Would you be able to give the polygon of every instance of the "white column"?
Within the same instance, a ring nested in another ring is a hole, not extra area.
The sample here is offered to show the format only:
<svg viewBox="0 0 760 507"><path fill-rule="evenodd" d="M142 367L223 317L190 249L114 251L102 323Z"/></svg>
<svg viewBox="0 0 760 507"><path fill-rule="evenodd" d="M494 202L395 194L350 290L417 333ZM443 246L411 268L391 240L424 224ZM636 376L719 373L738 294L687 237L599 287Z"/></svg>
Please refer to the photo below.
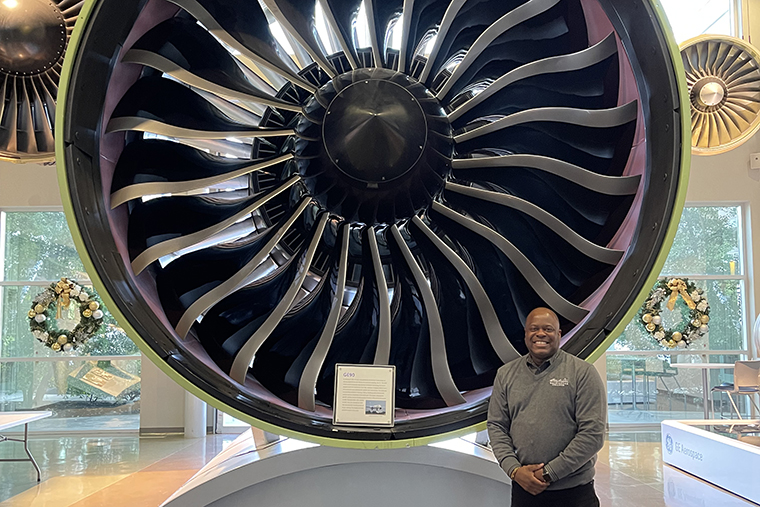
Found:
<svg viewBox="0 0 760 507"><path fill-rule="evenodd" d="M206 403L202 401L187 391L185 391L184 422L184 434L185 438L196 438L205 437L206 433Z"/></svg>
<svg viewBox="0 0 760 507"><path fill-rule="evenodd" d="M169 433L181 433L184 429L184 406L185 390L169 377L147 357L142 355L140 414L140 434Z"/></svg>

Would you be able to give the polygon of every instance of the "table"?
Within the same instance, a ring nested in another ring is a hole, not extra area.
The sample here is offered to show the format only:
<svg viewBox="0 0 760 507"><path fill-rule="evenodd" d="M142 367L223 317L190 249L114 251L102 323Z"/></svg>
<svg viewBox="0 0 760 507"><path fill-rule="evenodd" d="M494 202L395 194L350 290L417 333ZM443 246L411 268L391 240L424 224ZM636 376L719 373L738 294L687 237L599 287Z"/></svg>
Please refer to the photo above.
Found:
<svg viewBox="0 0 760 507"><path fill-rule="evenodd" d="M734 363L672 363L671 367L679 369L683 368L686 369L696 369L698 368L702 370L703 398L704 404L704 419L710 419L709 410L709 396L710 390L708 375L708 369L734 369Z"/></svg>
<svg viewBox="0 0 760 507"><path fill-rule="evenodd" d="M41 474L40 469L28 448L28 423L52 416L52 412L48 411L19 411L17 412L0 412L0 431L23 424L24 424L24 435L23 439L11 438L0 435L0 442L9 441L18 442L22 442L28 458L12 458L0 459L0 462L9 462L30 461L36 470L37 474L37 481L40 482L41 478Z"/></svg>

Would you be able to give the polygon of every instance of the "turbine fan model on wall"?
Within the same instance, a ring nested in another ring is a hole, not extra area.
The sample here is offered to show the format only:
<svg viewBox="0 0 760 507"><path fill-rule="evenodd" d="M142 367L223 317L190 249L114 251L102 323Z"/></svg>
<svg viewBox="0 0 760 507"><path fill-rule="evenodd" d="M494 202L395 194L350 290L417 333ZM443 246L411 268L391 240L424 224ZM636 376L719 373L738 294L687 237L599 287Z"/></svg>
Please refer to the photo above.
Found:
<svg viewBox="0 0 760 507"><path fill-rule="evenodd" d="M648 279L677 207L684 131L675 64L649 2L624 7L606 0L348 0L235 2L224 0L125 1L88 3L70 64L72 74L61 122L65 144L59 162L72 221L99 289L139 343L167 372L223 409L275 431L340 444L357 440L393 440L395 445L482 423L497 367L525 352L522 327L525 315L535 306L550 306L560 317L566 351L587 358L603 345L651 283ZM396 426L382 431L338 428L330 424L335 369L338 362L396 365Z"/></svg>
<svg viewBox="0 0 760 507"><path fill-rule="evenodd" d="M67 44L84 0L2 0L0 4L0 160L9 160L14 162L47 161L54 159L53 127L60 74Z"/></svg>
<svg viewBox="0 0 760 507"><path fill-rule="evenodd" d="M681 53L689 89L691 105L691 142L694 153L705 155L722 153L736 147L751 137L760 128L760 58L756 49L741 39L719 35L703 35L684 42L681 46Z"/></svg>

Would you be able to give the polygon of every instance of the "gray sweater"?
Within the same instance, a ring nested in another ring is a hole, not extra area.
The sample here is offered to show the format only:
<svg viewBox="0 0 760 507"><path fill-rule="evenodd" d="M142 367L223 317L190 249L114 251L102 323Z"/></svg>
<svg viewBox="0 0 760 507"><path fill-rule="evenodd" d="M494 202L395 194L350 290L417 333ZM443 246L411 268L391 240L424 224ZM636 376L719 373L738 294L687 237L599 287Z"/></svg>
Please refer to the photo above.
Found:
<svg viewBox="0 0 760 507"><path fill-rule="evenodd" d="M590 482L593 478L597 452L603 447L606 424L606 391L598 374L592 365L560 349L550 360L548 368L537 374L528 367L528 355L509 362L498 370L489 406L487 426L492 449L502 469L509 475L517 466L543 463L552 480L548 490L572 488Z"/></svg>

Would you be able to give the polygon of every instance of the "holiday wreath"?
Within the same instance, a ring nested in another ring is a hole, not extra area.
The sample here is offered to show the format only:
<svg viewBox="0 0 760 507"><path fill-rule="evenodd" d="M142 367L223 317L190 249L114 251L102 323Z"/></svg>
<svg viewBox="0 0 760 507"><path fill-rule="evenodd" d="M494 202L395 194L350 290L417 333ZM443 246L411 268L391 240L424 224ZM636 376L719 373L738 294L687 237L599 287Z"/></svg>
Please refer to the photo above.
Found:
<svg viewBox="0 0 760 507"><path fill-rule="evenodd" d="M28 314L32 334L46 346L55 351L69 352L81 345L98 332L102 325L104 313L101 309L101 302L93 290L83 288L73 281L62 277L58 282L52 283L48 288L33 299L32 306ZM78 307L79 321L74 328L69 331L59 328L56 324L56 319L61 319L62 315L70 313L72 304Z"/></svg>
<svg viewBox="0 0 760 507"><path fill-rule="evenodd" d="M663 346L669 348L685 348L692 344L695 339L707 333L708 327L710 307L702 289L697 288L694 283L685 278L672 278L658 281L640 310L639 315L639 322L648 333ZM688 309L688 323L679 329L674 330L665 328L662 321L661 310L662 302L667 299L666 307L673 311L680 296Z"/></svg>

